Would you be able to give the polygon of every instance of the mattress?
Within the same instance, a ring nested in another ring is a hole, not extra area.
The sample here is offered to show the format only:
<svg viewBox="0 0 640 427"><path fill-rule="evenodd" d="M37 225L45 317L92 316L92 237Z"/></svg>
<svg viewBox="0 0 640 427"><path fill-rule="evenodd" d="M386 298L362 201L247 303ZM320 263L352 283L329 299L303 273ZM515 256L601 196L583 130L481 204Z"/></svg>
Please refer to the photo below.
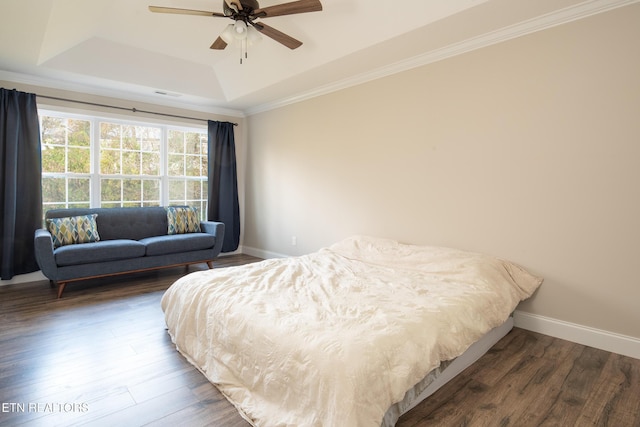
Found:
<svg viewBox="0 0 640 427"><path fill-rule="evenodd" d="M459 357L476 341L506 322L518 303L531 295L543 281L516 264L491 256L448 248L408 245L390 240L363 236L355 236L308 255L264 261L243 266L192 273L176 281L165 293L161 303L169 333L178 350L214 384L253 426L381 426L390 408L406 398L407 393L442 365Z"/></svg>

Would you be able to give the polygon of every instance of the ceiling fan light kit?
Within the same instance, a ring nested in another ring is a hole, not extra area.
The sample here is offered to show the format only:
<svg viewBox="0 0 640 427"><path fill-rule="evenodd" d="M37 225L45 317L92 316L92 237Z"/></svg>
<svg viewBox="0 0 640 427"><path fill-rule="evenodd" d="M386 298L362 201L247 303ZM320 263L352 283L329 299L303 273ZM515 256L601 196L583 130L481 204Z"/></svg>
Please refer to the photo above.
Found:
<svg viewBox="0 0 640 427"><path fill-rule="evenodd" d="M242 39L246 38L247 32L247 24L243 21L241 20L237 20L233 26L235 31L235 37L238 39Z"/></svg>
<svg viewBox="0 0 640 427"><path fill-rule="evenodd" d="M262 37L258 30L257 31L254 27L250 26L247 31L247 41L249 45L250 46L254 45L258 43L262 40Z"/></svg>
<svg viewBox="0 0 640 427"><path fill-rule="evenodd" d="M225 28L225 29L219 36L227 45L232 43L234 40L235 35L234 24L228 24ZM214 49L213 47L210 48Z"/></svg>
<svg viewBox="0 0 640 427"><path fill-rule="evenodd" d="M257 0L223 0L223 13L186 9L157 6L149 6L150 12L229 18L236 22L229 24L209 48L216 50L224 50L228 44L240 43L241 49L241 57L240 61L242 65L242 56L247 57L247 47L257 43L262 39L261 33L291 49L295 49L302 45L302 42L257 20L271 17L311 12L323 10L320 0L301 0L260 8Z"/></svg>

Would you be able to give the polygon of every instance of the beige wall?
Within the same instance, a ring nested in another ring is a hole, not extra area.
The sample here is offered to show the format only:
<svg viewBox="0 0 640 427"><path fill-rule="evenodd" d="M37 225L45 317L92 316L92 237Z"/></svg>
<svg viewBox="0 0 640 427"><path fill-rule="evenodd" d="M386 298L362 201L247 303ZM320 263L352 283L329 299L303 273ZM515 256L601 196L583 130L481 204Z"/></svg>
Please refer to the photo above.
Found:
<svg viewBox="0 0 640 427"><path fill-rule="evenodd" d="M538 293L519 308L525 312L640 338L640 282L637 265L640 261L640 69L640 5L633 5L303 102L250 116L249 120L244 246L274 254L304 254L350 235L359 233L395 238L405 242L450 246L485 252L511 259L546 279ZM292 245L292 236L297 236L297 246Z"/></svg>

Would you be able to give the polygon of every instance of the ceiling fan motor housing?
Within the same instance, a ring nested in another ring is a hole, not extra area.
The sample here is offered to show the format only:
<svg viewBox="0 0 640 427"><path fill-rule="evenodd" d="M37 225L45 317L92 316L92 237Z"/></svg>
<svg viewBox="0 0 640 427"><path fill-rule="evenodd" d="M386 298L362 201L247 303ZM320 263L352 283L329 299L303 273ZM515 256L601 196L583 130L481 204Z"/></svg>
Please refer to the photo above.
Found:
<svg viewBox="0 0 640 427"><path fill-rule="evenodd" d="M259 9L259 4L257 0L241 0L239 1L242 6L244 12L248 15L254 10ZM225 0L223 0L223 11L224 15L228 16L232 16L237 12L230 7Z"/></svg>

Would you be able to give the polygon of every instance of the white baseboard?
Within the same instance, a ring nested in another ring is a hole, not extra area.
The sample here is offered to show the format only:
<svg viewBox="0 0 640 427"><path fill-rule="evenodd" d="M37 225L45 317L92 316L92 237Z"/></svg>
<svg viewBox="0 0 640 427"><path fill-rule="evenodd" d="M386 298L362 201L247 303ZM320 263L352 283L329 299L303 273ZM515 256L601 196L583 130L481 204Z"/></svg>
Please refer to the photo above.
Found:
<svg viewBox="0 0 640 427"><path fill-rule="evenodd" d="M516 310L514 313L515 326L524 329L573 342L634 358L640 359L640 339L594 328L528 313Z"/></svg>
<svg viewBox="0 0 640 427"><path fill-rule="evenodd" d="M282 254L278 253L259 249L245 246L242 246L242 253L252 256L258 257L263 259L284 258L289 257L289 255Z"/></svg>
<svg viewBox="0 0 640 427"><path fill-rule="evenodd" d="M243 248L241 245L234 251L230 252L224 252L219 253L218 257L222 257L234 255L242 254L244 253Z"/></svg>
<svg viewBox="0 0 640 427"><path fill-rule="evenodd" d="M0 286L18 284L23 283L27 283L41 281L49 281L38 269L36 272L18 275L9 280L0 280Z"/></svg>

